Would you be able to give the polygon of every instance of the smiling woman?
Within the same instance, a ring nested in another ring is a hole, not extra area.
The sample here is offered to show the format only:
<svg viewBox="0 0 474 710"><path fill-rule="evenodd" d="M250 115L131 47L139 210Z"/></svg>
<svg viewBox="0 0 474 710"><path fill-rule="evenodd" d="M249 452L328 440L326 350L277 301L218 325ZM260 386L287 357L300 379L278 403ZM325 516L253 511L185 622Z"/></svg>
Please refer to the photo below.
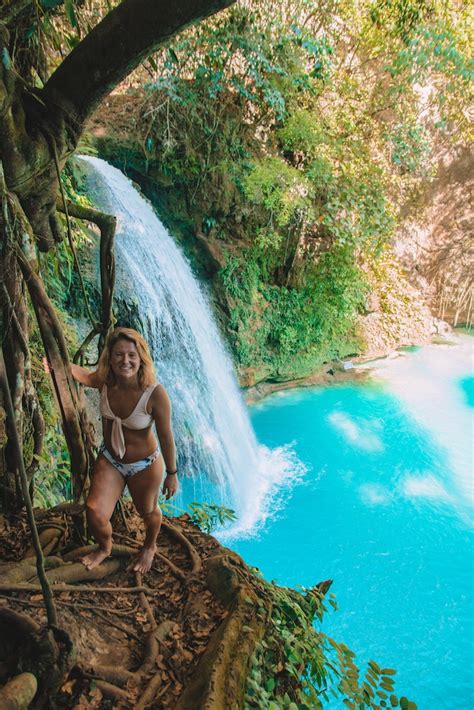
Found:
<svg viewBox="0 0 474 710"><path fill-rule="evenodd" d="M137 331L126 328L117 328L109 336L100 358L97 370L93 373L77 365L71 365L72 376L81 384L100 390L100 410L102 417L104 439L94 466L91 488L86 504L88 524L98 544L98 549L81 560L88 569L96 568L112 551L112 530L110 519L118 499L127 485L135 505L145 524L146 534L144 545L133 566L133 570L144 573L150 570L156 549L156 540L160 529L162 516L157 503L158 494L166 467L166 475L163 488L168 498L174 495L178 489L175 446L171 423L171 404L165 389L156 380L149 349L144 339ZM160 447L152 430L154 421Z"/></svg>

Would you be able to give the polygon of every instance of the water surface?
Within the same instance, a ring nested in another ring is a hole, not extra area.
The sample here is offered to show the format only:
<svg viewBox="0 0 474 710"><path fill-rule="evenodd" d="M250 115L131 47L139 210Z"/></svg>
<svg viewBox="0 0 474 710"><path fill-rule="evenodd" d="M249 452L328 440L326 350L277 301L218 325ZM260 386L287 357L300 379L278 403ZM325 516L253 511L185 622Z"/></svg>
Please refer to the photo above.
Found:
<svg viewBox="0 0 474 710"><path fill-rule="evenodd" d="M291 444L297 457L306 465L306 474L284 490L273 492L279 511L251 537L234 539L230 544L250 563L260 568L266 577L288 586L311 586L323 579L332 578L340 610L325 617L324 630L353 649L362 665L370 658L398 670L398 691L417 702L419 710L470 710L474 707L473 678L472 407L471 340L464 338L455 346L432 346L385 364L372 383L278 393L252 408L252 419L259 441L271 448Z"/></svg>

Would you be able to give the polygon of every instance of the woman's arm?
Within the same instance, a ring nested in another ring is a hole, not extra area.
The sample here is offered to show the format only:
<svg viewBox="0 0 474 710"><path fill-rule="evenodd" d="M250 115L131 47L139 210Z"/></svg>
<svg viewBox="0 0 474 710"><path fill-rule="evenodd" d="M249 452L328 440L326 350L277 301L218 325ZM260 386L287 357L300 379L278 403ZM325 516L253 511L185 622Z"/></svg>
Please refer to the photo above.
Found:
<svg viewBox="0 0 474 710"><path fill-rule="evenodd" d="M158 385L151 396L152 414L154 420L162 454L164 459L166 470L166 478L163 486L163 490L167 498L171 497L177 492L178 488L176 457L176 451L173 433L171 423L171 402L165 389L162 385Z"/></svg>
<svg viewBox="0 0 474 710"><path fill-rule="evenodd" d="M100 389L103 383L99 378L96 372L91 372L85 368L81 366L72 363L70 366L71 372L75 380L84 385L93 388Z"/></svg>

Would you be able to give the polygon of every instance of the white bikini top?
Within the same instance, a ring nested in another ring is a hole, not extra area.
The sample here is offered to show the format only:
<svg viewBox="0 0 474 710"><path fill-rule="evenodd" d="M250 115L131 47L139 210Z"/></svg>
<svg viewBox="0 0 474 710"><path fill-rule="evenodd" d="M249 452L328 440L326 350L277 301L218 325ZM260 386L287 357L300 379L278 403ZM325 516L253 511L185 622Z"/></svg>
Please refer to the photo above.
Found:
<svg viewBox="0 0 474 710"><path fill-rule="evenodd" d="M126 450L123 430L123 426L130 429L138 430L148 428L151 424L154 418L147 412L146 408L151 395L158 383L154 383L147 387L139 399L132 413L127 418L122 419L114 414L109 403L106 384L103 385L100 395L100 412L103 417L112 421L111 443L114 450L118 455L122 459Z"/></svg>

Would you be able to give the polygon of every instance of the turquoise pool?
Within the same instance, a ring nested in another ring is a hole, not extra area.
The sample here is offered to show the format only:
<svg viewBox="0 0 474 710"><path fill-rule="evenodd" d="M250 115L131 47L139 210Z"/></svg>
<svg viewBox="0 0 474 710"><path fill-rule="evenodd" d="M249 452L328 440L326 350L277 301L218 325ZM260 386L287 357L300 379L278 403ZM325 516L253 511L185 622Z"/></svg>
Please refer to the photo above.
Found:
<svg viewBox="0 0 474 710"><path fill-rule="evenodd" d="M331 577L340 610L325 617L324 630L354 650L362 667L369 658L397 669L397 691L417 702L419 710L471 710L474 706L473 676L472 461L471 435L474 380L469 371L471 359L470 340L458 348L427 348L389 364L371 384L291 391L274 395L250 409L258 441L270 448L290 446L307 471L292 484L274 488L269 515L253 535L226 541L250 564L260 568L266 578L288 586L309 586Z"/></svg>

